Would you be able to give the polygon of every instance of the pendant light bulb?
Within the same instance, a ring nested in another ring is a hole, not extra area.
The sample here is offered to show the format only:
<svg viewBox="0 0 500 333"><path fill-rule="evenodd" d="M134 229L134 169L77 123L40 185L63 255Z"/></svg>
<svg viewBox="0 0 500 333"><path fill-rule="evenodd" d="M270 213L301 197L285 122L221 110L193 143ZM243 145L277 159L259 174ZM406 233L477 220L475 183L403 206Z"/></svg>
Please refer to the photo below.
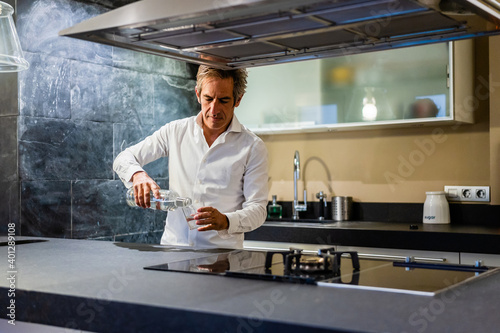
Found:
<svg viewBox="0 0 500 333"><path fill-rule="evenodd" d="M24 58L14 22L12 17L14 10L12 6L4 2L0 1L0 72L16 72L28 69L29 63Z"/></svg>
<svg viewBox="0 0 500 333"><path fill-rule="evenodd" d="M373 95L373 89L371 88L366 88L365 91L365 96L363 99L363 103L362 114L363 120L368 121L372 121L376 120L377 114L378 112L375 99Z"/></svg>

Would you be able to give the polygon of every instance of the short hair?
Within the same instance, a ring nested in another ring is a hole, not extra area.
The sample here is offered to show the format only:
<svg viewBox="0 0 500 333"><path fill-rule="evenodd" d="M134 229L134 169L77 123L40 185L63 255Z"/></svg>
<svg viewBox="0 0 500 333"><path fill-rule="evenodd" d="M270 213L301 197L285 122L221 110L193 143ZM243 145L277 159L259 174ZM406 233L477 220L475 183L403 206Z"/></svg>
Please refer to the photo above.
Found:
<svg viewBox="0 0 500 333"><path fill-rule="evenodd" d="M418 99L413 103L412 103L410 107L411 115L413 118L432 117L436 117L439 112L439 109L433 100L429 98L421 98L423 99Z"/></svg>
<svg viewBox="0 0 500 333"><path fill-rule="evenodd" d="M231 78L233 79L233 93L234 103L236 103L238 99L242 97L246 90L247 78L248 74L246 69L242 68L231 70L225 70L214 68L204 65L200 65L197 74L197 79L196 88L199 94L201 94L202 85L203 81L209 78L218 78L222 79Z"/></svg>

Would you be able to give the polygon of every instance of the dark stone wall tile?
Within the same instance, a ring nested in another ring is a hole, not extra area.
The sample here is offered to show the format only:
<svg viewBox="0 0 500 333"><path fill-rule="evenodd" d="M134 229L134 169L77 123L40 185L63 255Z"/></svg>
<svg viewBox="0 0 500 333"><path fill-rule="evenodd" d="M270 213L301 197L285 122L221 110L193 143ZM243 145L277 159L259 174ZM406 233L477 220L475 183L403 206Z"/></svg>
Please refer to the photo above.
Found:
<svg viewBox="0 0 500 333"><path fill-rule="evenodd" d="M18 153L17 142L17 116L10 116L8 117L0 117L0 181L18 181L17 155Z"/></svg>
<svg viewBox="0 0 500 333"><path fill-rule="evenodd" d="M117 47L113 47L113 67L122 68L144 72L189 79L194 79L196 75L197 65L195 70L192 65L185 62L159 56L144 53Z"/></svg>
<svg viewBox="0 0 500 333"><path fill-rule="evenodd" d="M18 92L17 87L18 77L18 73L0 73L0 116L18 115L19 112L18 107Z"/></svg>
<svg viewBox="0 0 500 333"><path fill-rule="evenodd" d="M163 76L156 76L154 83L155 92L154 97L155 123L162 125L171 121L174 120L196 115L201 109L196 97L195 90L196 81L192 80Z"/></svg>
<svg viewBox="0 0 500 333"><path fill-rule="evenodd" d="M161 188L168 189L168 158L162 158L148 164L143 167L150 177L152 177L158 184Z"/></svg>
<svg viewBox="0 0 500 333"><path fill-rule="evenodd" d="M104 12L111 6L118 6L135 0L110 1L104 0L17 0L17 27L25 54L31 66L28 71L0 76L0 146L2 155L0 185L5 184L0 192L0 210L2 221L17 220L22 235L86 238L159 243L167 213L128 207L125 202L125 188L112 172L113 158L125 148L140 141L169 121L197 114L199 109L194 90L197 65L113 47L58 36L59 31ZM146 171L164 188L168 188L168 161L164 158L145 166Z"/></svg>
<svg viewBox="0 0 500 333"><path fill-rule="evenodd" d="M73 119L81 119L94 121L123 122L140 125L153 123L153 80L150 74L81 62L73 61L71 67L71 111Z"/></svg>
<svg viewBox="0 0 500 333"><path fill-rule="evenodd" d="M103 13L108 10L96 4L86 4L81 2L69 0L18 0L17 13L17 26L18 33L23 50L35 53L43 53L62 58L78 60L100 64L112 65L112 47L105 45L79 40L72 38L59 36L59 31L70 27L78 23Z"/></svg>
<svg viewBox="0 0 500 333"><path fill-rule="evenodd" d="M93 238L112 235L122 235L163 230L166 213L148 209L134 208L128 206L125 199L126 189L120 181L83 180L73 182L73 238Z"/></svg>
<svg viewBox="0 0 500 333"><path fill-rule="evenodd" d="M50 179L112 179L112 125L107 123L94 123L96 122L55 120L40 118L21 117L19 124L19 153L20 159L19 166L21 180Z"/></svg>
<svg viewBox="0 0 500 333"><path fill-rule="evenodd" d="M67 238L71 237L71 181L23 181L21 184L21 235L26 236L37 236Z"/></svg>
<svg viewBox="0 0 500 333"><path fill-rule="evenodd" d="M30 62L30 68L19 73L20 115L27 116L69 119L71 115L70 110L70 106L69 61L65 59L39 54L25 52L26 59Z"/></svg>
<svg viewBox="0 0 500 333"><path fill-rule="evenodd" d="M8 223L15 223L16 235L19 235L20 230L19 223L19 182L15 181L9 182L0 181L0 235L5 235L8 231Z"/></svg>
<svg viewBox="0 0 500 333"><path fill-rule="evenodd" d="M123 150L139 142L159 128L159 126L136 126L125 124L113 124L113 148L114 154L113 159ZM144 167L145 171L154 179L158 182L158 178L168 178L168 162L168 158L162 158L148 164ZM168 184L168 179L166 183Z"/></svg>
<svg viewBox="0 0 500 333"><path fill-rule="evenodd" d="M109 85L109 93L108 100L113 122L122 122L143 125L154 123L153 100L154 89L153 84L153 75L139 72L115 68L112 75L113 83Z"/></svg>
<svg viewBox="0 0 500 333"><path fill-rule="evenodd" d="M161 127L162 126L156 125L152 125L138 126L129 124L119 123L115 123L113 126L113 138L114 152L113 159L122 151L126 148L131 146L139 142L148 136Z"/></svg>
<svg viewBox="0 0 500 333"><path fill-rule="evenodd" d="M71 83L71 109L72 119L79 119L93 121L111 121L112 118L110 110L109 97L111 90L115 88L112 75L113 71L112 67L76 61L71 61L70 79Z"/></svg>
<svg viewBox="0 0 500 333"><path fill-rule="evenodd" d="M131 243L154 244L158 244L160 243L163 232L163 230L159 231L146 232L136 233L137 234L119 235L114 237L114 241L118 242Z"/></svg>

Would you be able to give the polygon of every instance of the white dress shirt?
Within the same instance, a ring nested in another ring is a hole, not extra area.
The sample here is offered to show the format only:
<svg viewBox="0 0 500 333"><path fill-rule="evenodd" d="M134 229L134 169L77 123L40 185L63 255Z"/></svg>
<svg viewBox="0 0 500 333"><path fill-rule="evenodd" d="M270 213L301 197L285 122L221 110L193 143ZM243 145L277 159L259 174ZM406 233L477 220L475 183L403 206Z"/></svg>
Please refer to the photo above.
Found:
<svg viewBox="0 0 500 333"><path fill-rule="evenodd" d="M168 213L164 232L160 244L190 246L201 248L211 247L228 248L243 248L243 233L256 229L263 224L267 215L266 210L268 198L268 173L267 150L263 141L241 124L234 115L227 130L220 135L209 148L203 134L201 113L195 116L170 122L141 142L122 151L115 160L113 168L127 188L132 187L131 179L134 173L143 170L142 166L162 157L168 157L169 173L169 189L177 192L181 197L191 197L194 205L199 207L206 206L214 207L227 216L229 223L229 229L221 231L207 231L189 230L181 208Z"/></svg>

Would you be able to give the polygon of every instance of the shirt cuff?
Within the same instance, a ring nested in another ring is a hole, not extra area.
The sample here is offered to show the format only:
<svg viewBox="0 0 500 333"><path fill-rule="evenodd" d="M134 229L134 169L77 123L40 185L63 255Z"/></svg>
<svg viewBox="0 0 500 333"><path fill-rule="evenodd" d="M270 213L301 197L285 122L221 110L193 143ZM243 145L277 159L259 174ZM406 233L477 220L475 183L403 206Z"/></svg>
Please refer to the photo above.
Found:
<svg viewBox="0 0 500 333"><path fill-rule="evenodd" d="M132 186L132 177L135 173L139 172L144 171L144 169L138 166L133 166L135 167L130 167L127 171L125 175L125 181L129 184L126 184L127 188L128 187L128 188ZM131 185L129 186L128 186L127 185Z"/></svg>
<svg viewBox="0 0 500 333"><path fill-rule="evenodd" d="M238 213L234 212L230 213L225 214L228 219L229 223L229 228L225 230L221 230L225 233L219 235L222 237L224 234L227 235L242 233L238 230L238 227L240 223L240 217Z"/></svg>
<svg viewBox="0 0 500 333"><path fill-rule="evenodd" d="M231 236L228 232L228 229L224 229L226 230L219 230L217 231L220 238L224 239L228 239L232 237Z"/></svg>
<svg viewBox="0 0 500 333"><path fill-rule="evenodd" d="M231 236L229 232L229 230L232 224L230 219L228 215L230 214L224 214L226 217L228 221L229 226L228 229L220 230L218 230L218 235L223 239L227 239L231 238Z"/></svg>

